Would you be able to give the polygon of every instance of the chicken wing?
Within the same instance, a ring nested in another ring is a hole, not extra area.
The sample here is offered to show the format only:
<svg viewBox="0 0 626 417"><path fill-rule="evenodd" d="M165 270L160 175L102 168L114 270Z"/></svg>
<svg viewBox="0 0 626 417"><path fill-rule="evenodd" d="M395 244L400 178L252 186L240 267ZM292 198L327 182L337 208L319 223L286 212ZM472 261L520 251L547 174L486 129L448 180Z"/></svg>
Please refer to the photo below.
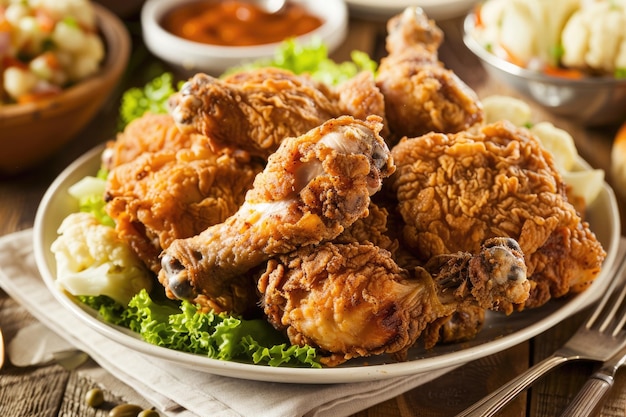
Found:
<svg viewBox="0 0 626 417"><path fill-rule="evenodd" d="M562 179L555 167L552 157L526 129L517 128L506 121L482 127L480 131L451 134L431 133L420 137L403 140L391 150L398 169L388 183L396 193L399 211L404 221L403 242L423 261L439 255L461 251L477 252L482 241L493 236L508 236L518 241L526 257L532 290L525 307L535 307L543 304L552 297L559 297L572 292L580 292L589 286L598 274L606 254L595 236L567 199Z"/></svg>
<svg viewBox="0 0 626 417"><path fill-rule="evenodd" d="M270 256L290 252L303 245L316 243L334 238L358 219L367 215L370 197L381 188L383 179L392 174L395 169L388 147L379 135L382 125L380 118L374 115L365 122L346 116L331 120L299 137L286 139L275 154L270 157L264 171L256 177L253 188L248 192L241 208L223 223L210 227L198 235L188 239L176 240L164 251L159 279L170 297L192 300L214 310L235 312L256 296L253 282L244 278L245 272L267 260Z"/></svg>
<svg viewBox="0 0 626 417"><path fill-rule="evenodd" d="M423 12L419 7L409 7L402 13L389 20L386 45L389 55L382 58L376 80L385 100L385 110L391 132L394 138L398 139L404 136L415 137L431 131L449 133L461 131L483 121L484 117L482 105L474 92L450 70L446 69L438 59L437 50L443 38L442 32Z"/></svg>
<svg viewBox="0 0 626 417"><path fill-rule="evenodd" d="M266 158L275 151L284 138L301 135L330 119L345 115L350 115L363 120L369 115L378 115L384 118L384 104L382 95L370 74L364 73L334 89L305 75L298 75L276 68L262 68L234 74L222 80L203 74L196 74L182 87L181 91L170 99L170 111L182 131L202 133L211 139L211 144L216 148L227 146L246 150L252 154Z"/></svg>
<svg viewBox="0 0 626 417"><path fill-rule="evenodd" d="M327 355L322 360L327 366L335 366L351 358L389 353L401 359L429 325L439 319L451 316L463 305L474 305L483 308L500 309L504 306L524 301L528 295L529 284L526 279L526 268L518 246L510 239L489 241L479 255L457 254L455 258L445 257L429 265L429 269L417 268L412 272L400 268L393 260L390 253L369 243L336 244L332 242L304 247L294 252L271 259L257 285L262 295L262 304L269 321L278 329L286 332L292 344L317 346ZM428 348L437 341L430 339Z"/></svg>

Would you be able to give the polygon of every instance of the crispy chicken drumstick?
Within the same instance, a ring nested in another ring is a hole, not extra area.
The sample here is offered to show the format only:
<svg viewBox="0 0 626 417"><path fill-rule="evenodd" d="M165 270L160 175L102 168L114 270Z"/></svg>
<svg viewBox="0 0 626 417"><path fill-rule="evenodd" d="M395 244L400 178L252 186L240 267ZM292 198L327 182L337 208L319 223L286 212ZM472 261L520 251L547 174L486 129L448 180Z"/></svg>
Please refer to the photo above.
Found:
<svg viewBox="0 0 626 417"><path fill-rule="evenodd" d="M270 260L265 271L258 282L265 312L269 320L277 329L285 330L292 344L317 346L329 355L322 360L326 365L335 366L351 358L388 353L401 359L430 323L453 314L464 305L510 312L512 304L523 302L528 296L529 284L526 278L526 268L521 250L513 239L495 238L486 241L477 255L461 252L434 258L425 268L416 268L413 272L400 268L393 260L389 252L368 243L337 244L329 242L319 245L310 245ZM436 336L431 335L431 340L424 341L430 346L436 343Z"/></svg>
<svg viewBox="0 0 626 417"><path fill-rule="evenodd" d="M275 68L262 68L234 74L224 79L218 79L205 74L197 74L184 84L180 92L172 96L169 103L171 113L182 131L200 133L207 136L215 148L227 146L245 150L254 155L266 158L274 152L284 138L301 135L330 119L347 114L363 120L370 115L378 115L384 118L384 100L372 76L364 73L334 89L305 75L296 75L288 71Z"/></svg>
<svg viewBox="0 0 626 417"><path fill-rule="evenodd" d="M248 192L241 208L223 223L212 226L193 238L176 240L162 253L162 269L158 277L169 297L192 300L217 311L241 312L256 300L254 282L246 276L246 272L275 255L291 252L304 245L313 244L334 238L358 219L367 215L370 197L381 188L383 179L393 173L395 169L388 147L378 133L382 128L381 118L374 116L364 121L345 116L331 120L299 137L286 139L276 153L271 156L264 171L256 177L253 188Z"/></svg>
<svg viewBox="0 0 626 417"><path fill-rule="evenodd" d="M419 7L409 7L402 13L390 19L387 25L388 32L386 47L389 55L382 59L376 80L385 100L386 114L391 132L396 140L404 136L417 136L431 131L442 132L455 132L463 130L483 121L483 108L474 91L439 61L437 51L443 39L443 32L424 13Z"/></svg>

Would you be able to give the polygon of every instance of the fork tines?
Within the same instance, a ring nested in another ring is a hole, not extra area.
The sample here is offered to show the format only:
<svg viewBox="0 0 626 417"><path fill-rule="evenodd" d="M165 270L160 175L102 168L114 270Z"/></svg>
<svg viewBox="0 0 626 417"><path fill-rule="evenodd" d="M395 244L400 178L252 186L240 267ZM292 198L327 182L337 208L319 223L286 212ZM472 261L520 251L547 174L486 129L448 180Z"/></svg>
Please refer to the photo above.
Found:
<svg viewBox="0 0 626 417"><path fill-rule="evenodd" d="M621 261L615 272L612 276L614 277L606 290L606 295L602 298L585 324L586 328L590 329L593 327L602 332L606 331L610 325L612 330L610 332L612 336L616 336L624 327L626 323L626 285L624 285L624 271L626 267L626 256L624 256ZM621 291L616 290L621 285Z"/></svg>

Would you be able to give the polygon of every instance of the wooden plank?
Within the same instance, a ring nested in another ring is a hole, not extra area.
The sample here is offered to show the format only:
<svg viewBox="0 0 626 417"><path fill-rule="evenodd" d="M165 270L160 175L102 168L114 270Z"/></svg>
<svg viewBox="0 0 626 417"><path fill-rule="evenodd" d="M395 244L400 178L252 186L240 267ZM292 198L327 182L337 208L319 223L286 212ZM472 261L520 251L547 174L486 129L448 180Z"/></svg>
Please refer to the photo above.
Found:
<svg viewBox="0 0 626 417"><path fill-rule="evenodd" d="M67 384L64 398L60 408L59 417L86 417L90 416L99 417L106 417L111 409L117 405L130 403L139 405L145 408L149 408L152 406L138 395L131 387L116 379L106 371L98 366L95 362L90 361L79 369L71 373ZM96 408L91 407L86 404L85 397L88 391L95 388L103 390L105 402L100 406Z"/></svg>
<svg viewBox="0 0 626 417"><path fill-rule="evenodd" d="M4 417L21 416L53 417L58 415L58 406L61 402L65 392L65 386L70 373L57 365L38 368L16 368L9 364L2 371L0 375L0 415Z"/></svg>
<svg viewBox="0 0 626 417"><path fill-rule="evenodd" d="M388 401L372 409L358 413L353 417L448 417L461 411L482 398L528 368L529 343L522 343L502 352L479 359L462 366L435 380L414 389L398 397ZM498 417L525 417L525 397L523 393L500 413Z"/></svg>
<svg viewBox="0 0 626 417"><path fill-rule="evenodd" d="M544 417L559 415L583 384L592 371L593 364L588 362L578 362L564 365L550 372L534 384L531 391L530 414L537 417ZM532 358L535 363L547 357L562 346L588 316L589 309L566 320L534 338Z"/></svg>

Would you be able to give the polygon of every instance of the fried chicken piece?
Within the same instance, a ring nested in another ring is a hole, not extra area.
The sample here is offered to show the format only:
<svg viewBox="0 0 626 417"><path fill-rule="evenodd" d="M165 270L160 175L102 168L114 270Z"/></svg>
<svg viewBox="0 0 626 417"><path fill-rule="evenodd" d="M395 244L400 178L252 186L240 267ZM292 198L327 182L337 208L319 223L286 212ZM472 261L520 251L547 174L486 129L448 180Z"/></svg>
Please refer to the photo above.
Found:
<svg viewBox="0 0 626 417"><path fill-rule="evenodd" d="M214 224L220 223L237 211L244 200L245 193L252 185L255 177L263 168L262 163L253 161L246 152L234 151L215 153L201 136L187 137L173 133L175 126L171 117L167 115L155 117L150 115L143 117L128 127L118 139L122 142L111 147L117 151L113 164L118 164L109 174L105 190L106 211L115 221L118 234L154 273L158 273L161 268L159 257L161 251L176 239L194 236ZM140 146L145 144L143 153ZM142 125L147 130L139 129Z"/></svg>
<svg viewBox="0 0 626 417"><path fill-rule="evenodd" d="M264 310L271 324L278 329L286 332L292 344L316 346L327 354L322 360L327 366L335 366L351 358L389 353L403 360L407 351L429 325L439 319L453 315L464 304L496 309L525 300L529 286L526 278L524 261L519 248L505 239L507 243L489 242L479 255L460 254L453 261L448 257L432 264L431 269L417 268L412 273L399 267L393 260L390 253L369 243L336 244L332 242L304 247L294 252L271 259L258 282ZM428 340L429 348L437 340Z"/></svg>
<svg viewBox="0 0 626 417"><path fill-rule="evenodd" d="M473 256L468 252L459 252L434 256L423 266L437 283L440 290L439 298L445 303L447 299L458 300L468 299L471 291L471 299L476 301L480 306L509 314L513 312L514 303L522 302L527 299L531 284L527 282L527 268L523 253L517 241L511 238L503 237L492 237L484 241L477 252L477 256ZM454 292L449 291L453 288Z"/></svg>
<svg viewBox="0 0 626 417"><path fill-rule="evenodd" d="M335 243L362 243L369 242L380 248L387 250L393 254L397 251L399 244L397 239L393 238L388 235L388 213L387 209L380 207L371 201L367 216L357 220L334 240Z"/></svg>
<svg viewBox="0 0 626 417"><path fill-rule="evenodd" d="M338 106L338 115L349 115L364 121L369 115L378 115L382 117L384 123L384 97L376 85L374 74L369 71L363 71L336 86L330 86L310 78L306 75L296 75L290 72L274 68L263 68L257 70L238 72L227 77L222 80L230 84L252 86L259 89L261 84L266 83L270 80L291 80L297 83L303 83L319 91L332 102ZM384 125L381 135L385 133Z"/></svg>
<svg viewBox="0 0 626 417"><path fill-rule="evenodd" d="M422 335L425 346L433 346L436 344L444 344L465 342L474 339L483 327L485 320L485 309L477 305L467 304L462 304L450 315L439 318L428 325Z"/></svg>
<svg viewBox="0 0 626 417"><path fill-rule="evenodd" d="M461 251L476 252L485 239L496 236L507 236L517 240L524 252L533 289L525 307L535 307L543 304L551 298L582 291L590 285L598 274L606 254L598 240L567 199L562 179L555 167L552 157L526 129L518 128L507 122L499 122L482 127L478 132L462 132L455 134L432 133L416 138L403 140L391 150L398 169L388 183L396 194L400 213L404 221L403 242L423 261L439 255Z"/></svg>
<svg viewBox="0 0 626 417"><path fill-rule="evenodd" d="M237 312L257 296L254 284L245 278L245 273L275 255L290 252L303 245L317 243L334 238L358 219L367 215L370 197L381 188L383 179L392 174L395 169L387 145L379 135L382 125L380 118L374 115L365 122L345 116L331 120L299 137L286 139L275 154L270 157L264 171L256 177L253 188L248 192L241 208L223 223L210 227L193 238L176 240L164 251L159 279L164 286L169 297L188 299L217 311Z"/></svg>
<svg viewBox="0 0 626 417"><path fill-rule="evenodd" d="M333 88L332 93L339 107L342 114L350 115L358 119L364 120L371 115L380 115L383 119L383 129L381 135L384 139L388 137L389 131L385 113L385 101L382 93L377 86L373 73L367 71L363 71L355 76Z"/></svg>
<svg viewBox="0 0 626 417"><path fill-rule="evenodd" d="M327 353L322 362L329 366L335 366L354 357L403 352L415 342L423 328L423 323L450 312L438 302L432 280L412 281L408 271L400 269L392 259L390 253L371 244L344 244L326 243L318 246L307 246L296 251L270 260L265 271L258 281L258 287L263 297L262 304L269 322L278 329L286 332L292 344L314 346ZM423 299L435 302L423 303Z"/></svg>
<svg viewBox="0 0 626 417"><path fill-rule="evenodd" d="M108 142L102 158L104 167L110 171L117 166L134 160L144 153L151 153L163 150L171 150L175 151L190 147L195 140L202 140L199 135L182 133L175 124L171 115L146 113L141 117L130 122L122 132L118 133L115 140Z"/></svg>
<svg viewBox="0 0 626 417"><path fill-rule="evenodd" d="M262 68L232 75L222 80L203 74L197 74L184 85L179 93L172 96L169 103L171 113L182 131L200 133L210 137L212 145L217 149L224 146L239 148L264 158L275 152L282 140L288 137L299 136L330 119L349 114L363 120L370 115L384 116L384 104L382 96L373 79L365 74L347 82L347 86L337 87L337 91L304 75L298 75L276 68ZM349 88L359 82L359 88Z"/></svg>
<svg viewBox="0 0 626 417"><path fill-rule="evenodd" d="M388 56L382 58L376 80L385 100L386 114L391 132L394 138L398 139L404 136L415 137L432 131L450 133L461 131L483 121L484 117L483 108L474 91L471 89L439 60L437 51L443 39L443 34L433 21L428 18L419 7L408 7L402 13L390 19L387 25L388 35L386 41Z"/></svg>
<svg viewBox="0 0 626 417"><path fill-rule="evenodd" d="M423 334L424 344L428 349L438 343L446 343L459 342L473 339L481 329L485 316L485 309L500 311L508 315L512 313L516 304L525 302L528 298L531 285L527 278L527 269L523 254L517 241L511 238L497 237L488 239L484 242L478 255L472 257L466 252L460 252L435 256L428 261L424 268L431 273L437 284L440 300L454 300L459 301L453 313L439 318L428 325ZM468 282L468 275L472 278Z"/></svg>

